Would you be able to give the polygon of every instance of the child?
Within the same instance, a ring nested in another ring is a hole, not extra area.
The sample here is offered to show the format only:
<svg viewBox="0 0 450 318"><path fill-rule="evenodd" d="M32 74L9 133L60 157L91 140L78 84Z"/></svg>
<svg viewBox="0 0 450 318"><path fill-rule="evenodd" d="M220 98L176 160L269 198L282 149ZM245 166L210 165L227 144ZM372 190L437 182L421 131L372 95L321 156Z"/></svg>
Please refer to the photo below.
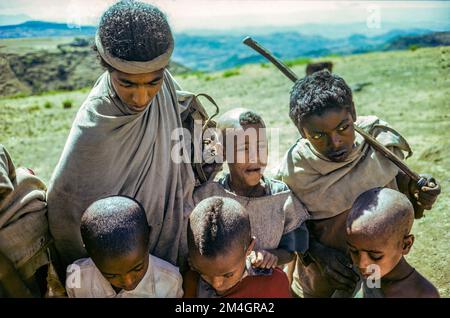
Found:
<svg viewBox="0 0 450 318"><path fill-rule="evenodd" d="M289 282L286 275L281 269L276 268L266 273L254 271L247 260L252 251L255 244L255 238L251 236L250 222L249 218L241 204L233 199L214 196L200 202L195 208L189 217L188 236L189 262L192 269L199 274L201 278L189 271L185 276L185 296L194 297L264 298L271 297L290 298Z"/></svg>
<svg viewBox="0 0 450 318"><path fill-rule="evenodd" d="M292 288L295 293L307 297L330 297L337 290L347 290L351 296L359 277L352 271L349 257L346 253L345 223L347 215L355 199L366 190L376 187L388 187L400 191L408 196L416 209L421 208L430 209L440 191L440 187L432 177L428 178L430 184L418 189L412 181L389 160L379 152L374 150L359 134L355 134L354 125L359 126L397 154L402 159L403 151L411 153L409 146L402 136L385 123L374 116L362 116L357 119L351 90L342 78L323 69L296 82L291 93L290 108L290 116L302 136L287 152L282 162L278 176L286 183L305 205L312 218L307 223L311 238L307 253L299 253ZM436 186L431 186L432 181Z"/></svg>
<svg viewBox="0 0 450 318"><path fill-rule="evenodd" d="M386 188L374 188L363 193L356 200L347 218L346 226L348 247L354 264L359 270L363 278L363 287L364 297L396 297L407 298L439 297L439 293L431 283L408 264L404 257L410 250L414 241L414 237L410 232L414 218L414 211L412 205L406 196L394 190ZM375 286L374 275L381 279L379 286ZM377 268L378 272L374 272L371 268Z"/></svg>
<svg viewBox="0 0 450 318"><path fill-rule="evenodd" d="M217 126L223 134L224 157L228 164L229 172L216 182L208 182L196 190L194 194L194 204L214 195L232 198L242 204L249 215L252 235L258 238L252 258L252 266L262 268L270 268L289 263L293 258L295 250L306 251L309 236L304 222L309 216L303 205L290 191L284 183L267 177L263 175L266 165L267 145L264 121L256 112L240 108L229 111L219 118Z"/></svg>
<svg viewBox="0 0 450 318"><path fill-rule="evenodd" d="M68 267L67 272L66 289L69 297L125 297L171 298L182 296L182 278L177 268L169 263L149 254L149 244L150 230L143 207L134 199L123 196L112 196L96 201L90 205L84 213L81 220L81 235L86 249L91 258L80 259Z"/></svg>

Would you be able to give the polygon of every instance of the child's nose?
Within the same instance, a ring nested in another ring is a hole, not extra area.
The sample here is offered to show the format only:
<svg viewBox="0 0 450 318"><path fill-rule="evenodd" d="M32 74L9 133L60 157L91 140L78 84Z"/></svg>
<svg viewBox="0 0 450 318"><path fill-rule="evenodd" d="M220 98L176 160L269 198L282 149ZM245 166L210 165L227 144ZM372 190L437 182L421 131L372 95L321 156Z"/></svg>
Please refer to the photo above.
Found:
<svg viewBox="0 0 450 318"><path fill-rule="evenodd" d="M221 277L214 277L212 280L212 285L216 290L220 290L223 285L224 281L225 280Z"/></svg>
<svg viewBox="0 0 450 318"><path fill-rule="evenodd" d="M341 136L337 133L332 133L330 139L332 145L334 149L339 148L342 144L342 140Z"/></svg>
<svg viewBox="0 0 450 318"><path fill-rule="evenodd" d="M133 289L134 282L134 278L133 275L126 275L125 277L124 275L122 282L125 289L129 290Z"/></svg>
<svg viewBox="0 0 450 318"><path fill-rule="evenodd" d="M359 259L358 266L361 270L365 270L373 263L370 259L370 258L367 253L363 252L361 252L359 256Z"/></svg>

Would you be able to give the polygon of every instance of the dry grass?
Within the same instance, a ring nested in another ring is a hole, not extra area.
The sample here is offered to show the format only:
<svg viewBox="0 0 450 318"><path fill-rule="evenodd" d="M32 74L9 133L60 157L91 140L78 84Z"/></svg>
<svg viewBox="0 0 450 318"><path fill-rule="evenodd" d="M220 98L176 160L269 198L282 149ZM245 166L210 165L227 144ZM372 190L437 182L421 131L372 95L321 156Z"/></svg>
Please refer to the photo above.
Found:
<svg viewBox="0 0 450 318"><path fill-rule="evenodd" d="M356 108L360 115L374 114L389 122L407 138L416 154L407 163L418 172L433 174L440 181L443 191L434 209L422 219L415 222L413 232L416 236L416 242L408 259L418 270L438 287L442 296L450 297L449 241L450 237L450 89L450 46L409 51L378 53L331 58L335 65L334 71L345 78L350 85L371 82L355 95ZM78 107L86 96L88 90L74 92L23 98L0 100L0 140L10 151L17 164L32 168L47 182L56 164ZM227 78L222 72L200 76L196 75L177 77L183 88L197 93L205 92L213 96L221 107L221 112L236 107L251 108L261 113L269 127L280 128L280 151L284 152L298 137L298 133L290 121L287 113L291 82L270 65L246 65L239 69L239 73ZM73 102L74 107L65 110L60 106L67 98ZM305 65L295 65L292 69L303 77Z"/></svg>

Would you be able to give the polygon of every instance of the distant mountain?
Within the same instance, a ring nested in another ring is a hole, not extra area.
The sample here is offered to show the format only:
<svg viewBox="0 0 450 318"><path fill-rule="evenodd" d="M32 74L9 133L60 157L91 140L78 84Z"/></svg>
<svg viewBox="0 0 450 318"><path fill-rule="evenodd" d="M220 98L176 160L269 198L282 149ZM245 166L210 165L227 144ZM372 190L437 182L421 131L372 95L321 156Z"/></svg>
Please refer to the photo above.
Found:
<svg viewBox="0 0 450 318"><path fill-rule="evenodd" d="M216 70L225 69L249 63L255 63L265 61L262 57L242 43L243 36L226 35L220 36L198 36L183 34L175 34L176 48L173 59L191 68L203 70ZM315 48L325 49L334 43L334 41L318 36L304 36L298 33L290 32L288 33L276 33L268 35L261 35L257 39L271 50L277 57L285 59L292 59L304 55Z"/></svg>
<svg viewBox="0 0 450 318"><path fill-rule="evenodd" d="M435 33L422 35L408 36L400 37L396 38L391 42L389 43L388 48L390 50L398 50L411 48L412 46L421 47L429 47L440 46L445 45L450 46L450 32L437 32Z"/></svg>
<svg viewBox="0 0 450 318"><path fill-rule="evenodd" d="M287 33L291 32L300 33L304 35L312 35L319 36L331 39L339 39L346 38L354 34L361 34L370 37L380 36L390 32L390 30L412 30L411 23L390 22L382 20L379 28L369 28L365 22L360 22L340 24L318 24L312 23L293 26L276 26L268 25L264 27L254 27L236 28L232 30L233 35L240 36L244 36L250 34L256 36L265 35L275 33ZM450 31L450 20L445 22L441 21L415 21L414 25L416 29L427 30L437 32ZM181 33L197 36L221 36L230 34L230 30L217 30L192 29L185 30Z"/></svg>
<svg viewBox="0 0 450 318"><path fill-rule="evenodd" d="M50 38L36 39L10 39L0 42L0 96L20 94L35 94L48 91L59 90L73 90L92 86L96 80L105 70L101 65L90 46L90 42L85 38L65 38L48 39ZM173 75L192 71L175 62L171 62L168 66Z"/></svg>
<svg viewBox="0 0 450 318"><path fill-rule="evenodd" d="M448 45L444 34L433 36L433 30L419 28L411 29L390 29L386 26L392 27L398 25L385 23L382 29L370 29L363 23L327 25L307 24L296 27L277 27L237 29L231 32L204 30L191 31L175 34L176 46L173 57L175 61L192 69L204 71L212 71L230 68L249 63L265 62L264 58L241 43L245 35L251 35L281 59L293 59L299 57L319 57L334 54L343 55L406 48L414 44L422 46ZM96 30L95 26L83 26L79 28L72 28L66 24L37 21L29 21L18 25L0 26L0 38L84 36L93 36ZM435 23L428 25L434 29L450 30L450 24Z"/></svg>
<svg viewBox="0 0 450 318"><path fill-rule="evenodd" d="M411 30L393 30L385 34L369 37L362 34L354 34L345 38L332 39L316 35L306 35L295 32L285 32L253 36L256 40L265 46L279 58L286 60L301 57L319 57L332 54L345 55L394 49L389 43L403 37L414 36L418 39L428 34L433 34L431 30L413 29ZM209 35L175 34L176 48L173 59L190 68L208 71L225 69L249 63L267 62L264 58L254 51L242 44L243 35L223 35L217 36ZM440 45L447 45L445 41Z"/></svg>
<svg viewBox="0 0 450 318"><path fill-rule="evenodd" d="M20 24L12 25L0 26L0 38L18 38L41 37L51 37L55 36L59 37L64 36L85 36L94 35L97 27L91 26L82 26L78 28L71 27L67 24L63 23L58 23L39 21L28 21Z"/></svg>

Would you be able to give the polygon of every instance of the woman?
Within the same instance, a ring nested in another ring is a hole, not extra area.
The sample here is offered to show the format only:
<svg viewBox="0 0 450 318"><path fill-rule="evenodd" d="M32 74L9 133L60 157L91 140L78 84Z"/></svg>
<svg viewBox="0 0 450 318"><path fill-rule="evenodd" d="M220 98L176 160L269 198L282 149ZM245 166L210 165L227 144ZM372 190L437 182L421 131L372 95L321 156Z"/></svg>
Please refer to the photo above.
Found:
<svg viewBox="0 0 450 318"><path fill-rule="evenodd" d="M176 91L177 85L166 68L173 50L174 44L170 27L164 14L152 5L131 1L122 1L109 8L101 18L95 41L95 45L102 63L108 70L99 79L78 112L59 162L53 174L48 193L48 214L51 231L64 266L86 255L80 235L80 218L85 209L94 201L102 197L119 194L131 196L141 202L146 211L148 221L151 227L150 242L150 253L174 264L179 264L180 242L185 225L184 216L190 212L195 179L190 163L177 163L171 159L171 152L174 142L171 133L182 125Z"/></svg>

